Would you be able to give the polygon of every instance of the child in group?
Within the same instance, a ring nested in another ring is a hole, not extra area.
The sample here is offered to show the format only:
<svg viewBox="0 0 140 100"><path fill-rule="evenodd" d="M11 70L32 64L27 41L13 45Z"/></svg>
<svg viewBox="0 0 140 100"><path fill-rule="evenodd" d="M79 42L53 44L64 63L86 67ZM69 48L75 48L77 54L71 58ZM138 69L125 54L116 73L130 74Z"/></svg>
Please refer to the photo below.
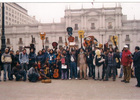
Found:
<svg viewBox="0 0 140 100"><path fill-rule="evenodd" d="M62 80L67 79L67 69L66 58L63 53L61 56L61 78Z"/></svg>

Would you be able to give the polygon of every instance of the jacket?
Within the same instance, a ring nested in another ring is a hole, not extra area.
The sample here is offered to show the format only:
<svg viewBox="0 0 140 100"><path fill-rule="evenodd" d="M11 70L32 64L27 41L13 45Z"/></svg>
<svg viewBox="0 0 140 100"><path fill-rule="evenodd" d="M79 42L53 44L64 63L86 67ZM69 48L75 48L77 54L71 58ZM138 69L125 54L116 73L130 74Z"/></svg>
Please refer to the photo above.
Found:
<svg viewBox="0 0 140 100"><path fill-rule="evenodd" d="M38 63L40 60L41 64L44 64L45 62L44 58L45 60L44 55L37 55L36 60Z"/></svg>
<svg viewBox="0 0 140 100"><path fill-rule="evenodd" d="M19 54L19 59L20 63L29 63L29 59L27 53L25 54L23 54L23 52Z"/></svg>
<svg viewBox="0 0 140 100"><path fill-rule="evenodd" d="M134 64L135 69L136 68L140 68L140 51L138 51L138 52L134 54L133 62Z"/></svg>
<svg viewBox="0 0 140 100"><path fill-rule="evenodd" d="M36 55L33 51L33 53L30 53L29 56L29 63L35 63L36 59Z"/></svg>
<svg viewBox="0 0 140 100"><path fill-rule="evenodd" d="M11 64L12 63L12 59L10 54L9 53L5 54L7 53L4 53L1 58L2 63L7 63Z"/></svg>
<svg viewBox="0 0 140 100"><path fill-rule="evenodd" d="M80 65L81 64L87 64L86 61L86 57L84 53L79 53L78 56L78 62L77 63L79 67ZM85 57L83 58L79 57L82 55ZM83 62L79 62L81 61L82 58L83 60Z"/></svg>
<svg viewBox="0 0 140 100"><path fill-rule="evenodd" d="M132 58L130 57L131 53L129 50L125 51L125 49L122 53L122 57L121 62L123 66L128 66L130 64L131 66L132 62Z"/></svg>

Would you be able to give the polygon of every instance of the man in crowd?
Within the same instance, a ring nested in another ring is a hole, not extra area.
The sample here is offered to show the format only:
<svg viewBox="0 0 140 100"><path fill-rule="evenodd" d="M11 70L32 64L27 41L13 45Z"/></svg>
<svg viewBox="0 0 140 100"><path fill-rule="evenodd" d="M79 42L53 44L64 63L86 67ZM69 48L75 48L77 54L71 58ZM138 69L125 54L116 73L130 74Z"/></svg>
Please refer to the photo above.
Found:
<svg viewBox="0 0 140 100"><path fill-rule="evenodd" d="M112 48L110 48L110 51L106 58L107 71L106 72L106 77L105 81L108 81L108 79L110 71L112 72L113 70L113 81L117 80L116 79L116 63L115 58L116 60L115 55L115 53L114 53Z"/></svg>
<svg viewBox="0 0 140 100"><path fill-rule="evenodd" d="M135 48L135 54L133 60L134 65L135 69L135 75L137 80L137 84L136 87L140 87L140 49L137 45Z"/></svg>
<svg viewBox="0 0 140 100"><path fill-rule="evenodd" d="M124 78L121 82L129 83L130 82L131 74L131 70L132 58L131 53L128 49L128 46L126 45L125 44L124 49L122 53L122 57L121 61L123 66Z"/></svg>
<svg viewBox="0 0 140 100"><path fill-rule="evenodd" d="M80 71L80 80L81 80L83 76L82 73L84 73L84 79L87 80L88 79L87 76L87 70L86 57L84 52L82 48L81 47L80 52L78 55L78 64Z"/></svg>
<svg viewBox="0 0 140 100"><path fill-rule="evenodd" d="M23 70L24 68L27 72L28 68L29 60L27 52L26 54L26 50L25 48L21 54L20 52L19 59L20 63L22 67Z"/></svg>
<svg viewBox="0 0 140 100"><path fill-rule="evenodd" d="M1 60L3 64L4 70L4 81L6 81L6 74L8 68L8 76L9 80L13 80L11 78L11 67L12 59L10 54L9 53L9 49L7 47L5 50L5 53L2 54Z"/></svg>
<svg viewBox="0 0 140 100"><path fill-rule="evenodd" d="M77 72L76 68L77 70L76 62L76 58L75 51L73 49L72 52L70 56L70 78L68 79L72 79L73 77L73 73L75 78L76 80L77 78Z"/></svg>

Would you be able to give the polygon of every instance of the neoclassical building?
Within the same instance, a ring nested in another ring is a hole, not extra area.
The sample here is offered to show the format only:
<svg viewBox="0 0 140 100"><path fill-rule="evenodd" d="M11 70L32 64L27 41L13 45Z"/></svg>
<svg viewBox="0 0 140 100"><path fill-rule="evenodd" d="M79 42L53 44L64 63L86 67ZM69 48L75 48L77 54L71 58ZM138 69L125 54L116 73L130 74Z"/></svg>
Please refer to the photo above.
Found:
<svg viewBox="0 0 140 100"><path fill-rule="evenodd" d="M34 24L39 23L35 18L35 16L32 17L28 15L28 11L27 10L16 3L12 3L8 2L9 3L4 3L5 13L5 25L10 25L25 24ZM0 26L2 22L2 11L1 6L2 8L2 3L0 3Z"/></svg>
<svg viewBox="0 0 140 100"><path fill-rule="evenodd" d="M8 24L5 28L6 40L6 45L11 47L15 50L21 49L25 46L29 46L31 42L31 35L33 35L33 43L34 41L36 47L36 51L42 49L42 41L40 38L40 32L46 32L45 43L45 48L52 48L52 42L58 42L59 46L58 47L64 46L65 44L65 38L67 39L68 37L66 29L68 27L72 27L73 29L73 36L75 37L75 41L76 45L80 47L80 40L78 34L78 30L84 30L85 32L85 36L94 36L98 41L98 42L103 44L108 42L110 46L113 43L110 41L110 37L114 35L118 35L118 46L121 51L123 47L126 43L127 44L132 52L133 52L135 46L140 44L140 28L139 30L140 24L140 20L127 20L127 16L122 14L122 8L123 7L119 6L118 7L104 8L97 8L83 9L85 8L77 9L66 9L65 12L65 16L62 18L60 23L40 23L21 25L16 25L8 26Z"/></svg>

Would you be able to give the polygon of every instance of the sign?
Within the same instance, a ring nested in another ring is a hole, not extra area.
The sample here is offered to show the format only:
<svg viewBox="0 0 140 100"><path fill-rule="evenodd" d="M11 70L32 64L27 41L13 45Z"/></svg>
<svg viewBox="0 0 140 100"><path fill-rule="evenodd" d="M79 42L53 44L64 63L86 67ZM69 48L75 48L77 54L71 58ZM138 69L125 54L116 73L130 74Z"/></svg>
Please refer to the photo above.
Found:
<svg viewBox="0 0 140 100"><path fill-rule="evenodd" d="M70 36L68 39L69 42L74 42L74 37Z"/></svg>
<svg viewBox="0 0 140 100"><path fill-rule="evenodd" d="M117 46L118 44L118 36L111 36L110 40L112 41L113 45Z"/></svg>
<svg viewBox="0 0 140 100"><path fill-rule="evenodd" d="M41 40L44 40L46 35L46 33L45 32L41 32L40 35Z"/></svg>
<svg viewBox="0 0 140 100"><path fill-rule="evenodd" d="M73 33L71 32L73 31L72 27L67 27L67 31L69 36L72 36Z"/></svg>
<svg viewBox="0 0 140 100"><path fill-rule="evenodd" d="M79 30L78 33L79 34L79 38L84 38L84 34L85 32L83 30Z"/></svg>

